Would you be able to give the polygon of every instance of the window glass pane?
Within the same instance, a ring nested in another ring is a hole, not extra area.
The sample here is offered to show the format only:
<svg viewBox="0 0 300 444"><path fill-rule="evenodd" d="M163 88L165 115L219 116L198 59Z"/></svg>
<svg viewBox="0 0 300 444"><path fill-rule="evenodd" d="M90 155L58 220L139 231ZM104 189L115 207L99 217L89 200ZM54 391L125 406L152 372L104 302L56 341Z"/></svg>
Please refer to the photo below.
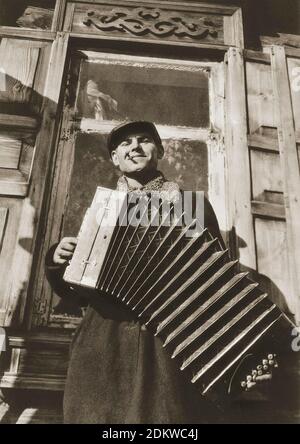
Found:
<svg viewBox="0 0 300 444"><path fill-rule="evenodd" d="M85 212L91 203L97 186L102 186L110 188L115 188L118 178L118 172L110 160L106 145L106 137L99 134L78 134L75 147L75 157L71 182L69 193L69 199L64 218L64 236L68 236L77 235L81 225Z"/></svg>
<svg viewBox="0 0 300 444"><path fill-rule="evenodd" d="M200 127L205 128L209 126L209 74L205 68L192 66L183 68L179 65L170 66L161 64L125 63L98 60L83 62L81 71L77 106L78 116L100 120L149 120L159 124L175 126Z"/></svg>
<svg viewBox="0 0 300 444"><path fill-rule="evenodd" d="M177 182L182 190L208 190L208 158L206 141L209 133L210 120L209 115L209 68L200 64L185 63L181 65L175 61L154 61L148 58L117 56L110 54L105 55L92 53L97 55L92 57L88 56L81 64L79 79L74 75L72 89L77 91L75 120L78 130L75 142L72 175L67 204L64 213L62 236L77 236L85 213L91 203L97 186L102 186L115 189L120 173L112 164L107 149L107 135L113 126L126 119L135 120L148 120L156 123L162 138L166 156L159 162L158 168L167 179ZM51 322L52 325L63 324L80 316L80 310L75 306L67 306L53 293Z"/></svg>
<svg viewBox="0 0 300 444"><path fill-rule="evenodd" d="M0 0L0 26L7 26L27 28L33 29L50 30L52 23L55 5L55 0L45 0L41 1L33 0Z"/></svg>
<svg viewBox="0 0 300 444"><path fill-rule="evenodd" d="M195 190L208 191L208 171L207 150L207 146L204 142L185 140L168 139L163 142L165 153L164 157L160 163L160 169L168 180L172 180L179 184L181 189L186 191Z"/></svg>

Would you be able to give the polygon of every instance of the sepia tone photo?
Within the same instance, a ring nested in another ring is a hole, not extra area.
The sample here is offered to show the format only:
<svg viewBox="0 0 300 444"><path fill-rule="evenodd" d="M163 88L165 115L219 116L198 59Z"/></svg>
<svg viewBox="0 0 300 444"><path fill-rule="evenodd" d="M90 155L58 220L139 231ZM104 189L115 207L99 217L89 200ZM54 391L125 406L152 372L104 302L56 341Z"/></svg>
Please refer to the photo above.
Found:
<svg viewBox="0 0 300 444"><path fill-rule="evenodd" d="M300 424L300 29L300 0L182 0L0 0L0 424L68 424L127 425L129 431L131 425L272 424Z"/></svg>

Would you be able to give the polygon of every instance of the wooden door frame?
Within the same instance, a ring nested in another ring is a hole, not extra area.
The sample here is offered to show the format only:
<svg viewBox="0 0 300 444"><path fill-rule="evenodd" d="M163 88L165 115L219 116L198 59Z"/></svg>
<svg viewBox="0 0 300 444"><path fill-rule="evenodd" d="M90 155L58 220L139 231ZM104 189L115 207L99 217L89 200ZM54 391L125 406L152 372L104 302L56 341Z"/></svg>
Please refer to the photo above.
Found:
<svg viewBox="0 0 300 444"><path fill-rule="evenodd" d="M46 215L49 210L50 197L47 191L51 185L54 173L54 166L58 153L57 149L60 136L60 127L62 107L62 103L59 99L67 84L66 73L64 69L64 62L67 52L74 46L94 47L100 45L106 52L110 46L119 50L125 47L144 52L151 51L168 54L170 50L175 54L187 53L186 57L212 59L223 63L224 57L230 46L244 47L241 8L233 7L227 19L227 33L225 45L186 43L151 42L140 39L128 41L125 37L122 42L118 39L73 33L69 26L75 3L64 0L59 0L59 13L56 14L56 29L49 32L0 27L0 35L39 39L46 41L53 41L53 48L49 73L47 94L56 104L55 108L46 109L42 127L39 137L39 144L43 144L49 135L49 127L54 128L50 141L51 148L40 159L41 169L35 173L41 175L42 170L43 179L34 176L38 188L32 187L32 198L37 200L37 195L43 196L39 203L39 209L41 217L38 227L38 236L35 236L35 250L32 259L33 268L38 269L42 264L39 252L47 225ZM1 378L0 386L6 388L23 388L57 390L62 390L64 385L64 378L55 373L49 374L47 366L47 359L57 362L65 362L67 358L67 351L71 338L71 331L57 331L48 328L31 331L31 318L29 305L33 303L34 295L34 283L36 274L32 273L29 290L30 296L22 301L21 310L23 325L7 329L8 335L8 351L5 359L4 372ZM214 106L215 112L214 131L211 137L210 156L215 152L215 163L211 168L210 173L217 172L221 166L224 172L218 180L210 183L212 191L210 198L213 204L222 206L223 211L226 212L228 196L225 158L226 154L222 129L224 114L225 89L221 81L222 75L221 70L215 76L216 88ZM21 356L25 352L27 361L35 361L36 356L45 355L45 361L39 358L41 365L39 371L33 374L22 373L19 367ZM223 229L227 232L229 218L227 214L223 218L222 223ZM67 143L70 135L67 130L63 137ZM159 6L160 2L153 1L153 6ZM56 32L62 28L64 32ZM227 198L222 198L227 193ZM222 7L218 7L221 13ZM58 83L61 87L57 88Z"/></svg>
<svg viewBox="0 0 300 444"><path fill-rule="evenodd" d="M65 98L69 95L69 85L66 84L64 106L61 117L61 124L56 141L54 162L52 166L51 191L48 190L46 215L44 217L43 239L37 263L37 269L34 275L34 283L31 291L34 298L33 302L46 310L34 316L32 310L34 305L32 303L26 322L28 331L33 327L52 327L46 322L50 308L48 298L43 297L43 289L45 284L44 271L44 263L46 254L51 245L59 239L64 210L64 198L58 190L63 189L67 190L70 184L72 168L74 145L77 130L84 131L98 131L103 128L108 133L115 124L104 122L99 122L89 119L83 119L78 123L72 120L74 111ZM163 65L167 67L181 63L191 68L197 67L201 69L210 71L209 84L210 106L210 129L185 129L181 137L191 139L199 137L206 141L208 152L209 184L209 198L214 206L221 205L221 211L219 215L221 229L225 238L228 232L226 224L228 220L226 205L226 169L224 140L225 134L224 109L225 95L224 63L217 62L183 61L178 59L154 58L134 55L119 55L111 52L112 59L125 59L133 63L138 60L142 63L154 65ZM74 320L66 318L65 327L74 328L80 323L80 318ZM164 136L174 136L172 128L166 129L162 128ZM71 64L72 53L70 51L67 66ZM68 165L67 174L64 173L63 164ZM101 57L106 55L99 50L97 54ZM216 176L211 176L218 172Z"/></svg>

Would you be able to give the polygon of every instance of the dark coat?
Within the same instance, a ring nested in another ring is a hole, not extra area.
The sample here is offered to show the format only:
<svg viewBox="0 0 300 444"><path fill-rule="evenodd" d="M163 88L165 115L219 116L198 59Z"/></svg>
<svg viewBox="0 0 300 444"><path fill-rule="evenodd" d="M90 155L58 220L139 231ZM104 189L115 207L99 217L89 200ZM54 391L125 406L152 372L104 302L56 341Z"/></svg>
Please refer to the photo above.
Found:
<svg viewBox="0 0 300 444"><path fill-rule="evenodd" d="M91 423L106 424L119 423L174 424L216 422L220 420L218 413L209 401L202 399L193 385L179 371L162 346L161 341L140 324L129 309L114 301L86 289L72 289L62 279L64 268L53 264L52 260L56 244L48 252L46 260L46 275L54 291L62 298L76 298L80 304L84 299L88 305L86 313L72 340L69 366L64 397L64 423ZM206 200L205 225L214 237L218 237L223 244L215 214L210 204Z"/></svg>

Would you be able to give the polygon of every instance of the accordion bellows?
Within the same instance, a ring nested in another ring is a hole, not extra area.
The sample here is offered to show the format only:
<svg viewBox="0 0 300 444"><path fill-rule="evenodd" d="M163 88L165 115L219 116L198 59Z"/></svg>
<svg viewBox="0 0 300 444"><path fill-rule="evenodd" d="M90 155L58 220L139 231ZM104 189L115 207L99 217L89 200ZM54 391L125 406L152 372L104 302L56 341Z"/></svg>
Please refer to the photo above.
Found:
<svg viewBox="0 0 300 444"><path fill-rule="evenodd" d="M137 219L138 206L129 204L130 212L123 210L128 205L127 194L98 187L92 204L85 217L78 238L78 244L71 262L65 271L64 280L72 284L94 288L123 303L135 313L140 322L161 339L166 350L193 383L197 385L202 395L212 392L231 378L242 359L258 351L262 353L273 352L276 343L290 326L290 321L259 287L257 283L248 278L248 273L238 271L238 262L230 260L227 250L223 250L218 239L214 239L206 228L199 229L191 237L188 233L195 221L189 225L179 224L176 216L162 213L161 207L157 206L155 216L158 224L139 224L130 222ZM149 212L150 204L150 200L144 206L145 212ZM166 217L172 223L166 224Z"/></svg>

